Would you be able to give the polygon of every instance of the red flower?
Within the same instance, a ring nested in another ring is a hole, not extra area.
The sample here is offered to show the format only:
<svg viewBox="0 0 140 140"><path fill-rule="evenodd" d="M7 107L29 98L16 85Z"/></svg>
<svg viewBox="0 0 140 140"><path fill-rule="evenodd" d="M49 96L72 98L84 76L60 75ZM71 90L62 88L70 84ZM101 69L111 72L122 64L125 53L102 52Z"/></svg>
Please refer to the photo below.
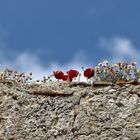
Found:
<svg viewBox="0 0 140 140"><path fill-rule="evenodd" d="M55 77L55 78L59 80L59 79L63 79L64 73L61 71L54 71L53 73Z"/></svg>
<svg viewBox="0 0 140 140"><path fill-rule="evenodd" d="M78 76L79 74L79 72L75 70L70 70L68 71L67 72L67 73L70 79L72 79Z"/></svg>
<svg viewBox="0 0 140 140"><path fill-rule="evenodd" d="M72 81L72 78L68 78L70 77L67 75L63 75L63 81Z"/></svg>
<svg viewBox="0 0 140 140"><path fill-rule="evenodd" d="M90 78L94 76L94 69L92 68L87 68L84 72L84 76L89 79Z"/></svg>

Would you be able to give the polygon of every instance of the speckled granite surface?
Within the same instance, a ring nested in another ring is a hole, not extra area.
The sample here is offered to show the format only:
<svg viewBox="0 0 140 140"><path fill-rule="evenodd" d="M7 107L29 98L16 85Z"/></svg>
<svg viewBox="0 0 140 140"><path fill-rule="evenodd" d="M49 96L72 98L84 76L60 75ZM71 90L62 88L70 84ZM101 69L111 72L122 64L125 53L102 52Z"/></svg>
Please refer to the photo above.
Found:
<svg viewBox="0 0 140 140"><path fill-rule="evenodd" d="M21 90L13 87L9 87L5 85L0 84L0 140L139 140L140 138L140 87L138 86L127 85L122 87L116 86L113 87L109 86L101 88L81 87L69 87L65 84L55 82L43 84L44 87L55 90L62 90L66 93L73 93L68 96L62 95L51 96L49 95L31 95L28 91L23 89Z"/></svg>

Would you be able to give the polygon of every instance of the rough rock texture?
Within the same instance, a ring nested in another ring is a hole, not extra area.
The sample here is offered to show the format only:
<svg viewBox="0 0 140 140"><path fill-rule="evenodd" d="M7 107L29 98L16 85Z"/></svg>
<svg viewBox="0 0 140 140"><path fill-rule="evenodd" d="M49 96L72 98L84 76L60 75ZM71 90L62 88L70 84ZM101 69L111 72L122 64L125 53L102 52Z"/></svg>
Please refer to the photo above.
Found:
<svg viewBox="0 0 140 140"><path fill-rule="evenodd" d="M109 86L101 88L81 87L73 87L69 88L65 82L65 84L52 82L53 83L46 83L44 86L54 90L62 90L66 93L72 92L74 94L66 95L58 95L54 96L46 95L32 95L25 90L18 90L14 87L9 87L5 85L0 84L0 140L140 140L140 86L126 85L122 87L116 86L113 87Z"/></svg>

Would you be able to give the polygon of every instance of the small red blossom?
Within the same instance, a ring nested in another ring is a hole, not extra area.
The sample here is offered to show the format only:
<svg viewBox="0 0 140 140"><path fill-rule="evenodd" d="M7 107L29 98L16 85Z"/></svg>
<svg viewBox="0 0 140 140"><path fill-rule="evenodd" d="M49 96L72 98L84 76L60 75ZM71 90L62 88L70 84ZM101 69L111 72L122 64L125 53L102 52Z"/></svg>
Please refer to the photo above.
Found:
<svg viewBox="0 0 140 140"><path fill-rule="evenodd" d="M70 79L76 78L79 74L80 73L76 70L71 70L67 71L67 73Z"/></svg>
<svg viewBox="0 0 140 140"><path fill-rule="evenodd" d="M53 73L56 79L61 80L59 79L63 79L64 73L63 72L58 70L59 71L54 71Z"/></svg>
<svg viewBox="0 0 140 140"><path fill-rule="evenodd" d="M63 81L72 81L72 77L71 79L68 75L63 75Z"/></svg>
<svg viewBox="0 0 140 140"><path fill-rule="evenodd" d="M63 81L65 81L69 80L69 76L67 75L63 75Z"/></svg>
<svg viewBox="0 0 140 140"><path fill-rule="evenodd" d="M89 79L90 78L94 76L94 69L92 68L86 68L88 69L84 70L84 76Z"/></svg>

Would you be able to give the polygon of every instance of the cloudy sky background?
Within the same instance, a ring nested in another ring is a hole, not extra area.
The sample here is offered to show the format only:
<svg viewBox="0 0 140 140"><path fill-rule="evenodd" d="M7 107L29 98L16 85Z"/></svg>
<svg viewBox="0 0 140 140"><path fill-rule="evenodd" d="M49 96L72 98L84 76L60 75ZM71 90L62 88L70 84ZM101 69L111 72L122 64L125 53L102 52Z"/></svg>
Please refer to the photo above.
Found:
<svg viewBox="0 0 140 140"><path fill-rule="evenodd" d="M34 78L37 79L45 75L51 74L53 70L61 69L65 71L69 69L76 69L82 72L81 67L96 66L101 60L109 60L111 63L126 60L129 62L132 60L136 60L140 66L140 28L140 7L139 9L140 1L138 0L133 1L131 0L93 0L84 1L86 0L50 0L26 0L22 1L16 0L7 0L5 1L0 1L0 63L5 67L7 66L22 72L33 72Z"/></svg>

